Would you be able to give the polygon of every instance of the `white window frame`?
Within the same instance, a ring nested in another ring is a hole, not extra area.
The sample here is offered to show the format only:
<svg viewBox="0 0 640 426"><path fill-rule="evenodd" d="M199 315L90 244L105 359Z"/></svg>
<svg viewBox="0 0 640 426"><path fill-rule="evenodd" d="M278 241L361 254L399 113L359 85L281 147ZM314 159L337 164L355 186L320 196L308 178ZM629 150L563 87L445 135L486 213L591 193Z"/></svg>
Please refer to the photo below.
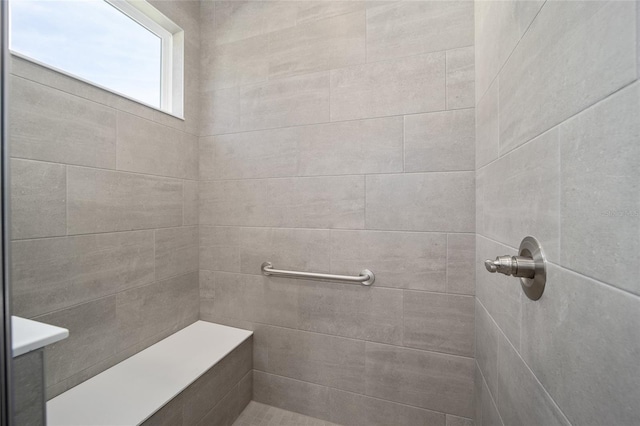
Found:
<svg viewBox="0 0 640 426"><path fill-rule="evenodd" d="M160 110L183 119L184 109L183 105L184 99L184 31L176 24L145 0L103 0L157 36L161 39L161 67ZM158 110L158 108L128 95L114 90L37 60L21 53L12 51L13 54L45 67L98 87Z"/></svg>

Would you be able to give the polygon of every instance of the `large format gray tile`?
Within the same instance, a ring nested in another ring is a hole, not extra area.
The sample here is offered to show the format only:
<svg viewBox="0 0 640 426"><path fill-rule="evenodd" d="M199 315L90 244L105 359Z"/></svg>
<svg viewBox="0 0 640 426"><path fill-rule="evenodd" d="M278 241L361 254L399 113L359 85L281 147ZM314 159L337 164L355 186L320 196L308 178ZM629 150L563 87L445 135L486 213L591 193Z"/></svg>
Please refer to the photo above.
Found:
<svg viewBox="0 0 640 426"><path fill-rule="evenodd" d="M200 269L205 270L236 272L240 272L240 229L235 227L220 227L202 226L199 228L200 244L199 252L200 262Z"/></svg>
<svg viewBox="0 0 640 426"><path fill-rule="evenodd" d="M244 86L239 89L240 108L240 128L244 130L252 130L309 124L329 121L329 72L321 72L274 80L266 83L248 86Z"/></svg>
<svg viewBox="0 0 640 426"><path fill-rule="evenodd" d="M142 426L170 426L183 425L183 398L182 394L178 394L166 404L143 422Z"/></svg>
<svg viewBox="0 0 640 426"><path fill-rule="evenodd" d="M532 141L502 157L485 168L484 181L483 220L483 231L486 236L512 247L519 247L522 238L528 235L535 236L541 243L549 260L557 261L559 257L560 232L560 146L557 129L553 129Z"/></svg>
<svg viewBox="0 0 640 426"><path fill-rule="evenodd" d="M262 263L268 261L272 263L276 269L283 269L318 272L328 272L330 267L330 230L322 230L276 228L241 228L239 232L241 272L248 274L262 275L261 267Z"/></svg>
<svg viewBox="0 0 640 426"><path fill-rule="evenodd" d="M329 389L329 411L331 421L344 426L379 426L402 425L445 426L445 414L414 407L336 389Z"/></svg>
<svg viewBox="0 0 640 426"><path fill-rule="evenodd" d="M500 331L492 318L480 302L476 299L475 312L475 358L489 389L493 395L497 395L498 349L498 340L500 337Z"/></svg>
<svg viewBox="0 0 640 426"><path fill-rule="evenodd" d="M640 265L637 254L640 250L640 172L638 168L640 161L640 121L640 84L635 83L561 125L559 130L561 143L561 264L568 268L640 295Z"/></svg>
<svg viewBox="0 0 640 426"><path fill-rule="evenodd" d="M403 318L402 291L398 289L374 288L363 288L359 285L330 283L309 282L299 287L299 328L304 330L390 344L401 344L403 332L402 322Z"/></svg>
<svg viewBox="0 0 640 426"><path fill-rule="evenodd" d="M329 388L324 386L266 373L260 371L254 370L254 400L258 402L282 408L318 418L326 418L329 413Z"/></svg>
<svg viewBox="0 0 640 426"><path fill-rule="evenodd" d="M331 71L331 121L335 121L436 111L445 109L445 53L441 52L421 55L395 60L358 65Z"/></svg>
<svg viewBox="0 0 640 426"><path fill-rule="evenodd" d="M184 404L183 413L185 425L193 425L199 422L208 425L217 424L208 412L219 403L223 405L226 395L233 392L233 388L237 393L237 385L241 380L252 368L252 342L250 338L225 356L222 360L207 371L182 392ZM236 401L230 408L237 409ZM207 416L209 421L203 421Z"/></svg>
<svg viewBox="0 0 640 426"><path fill-rule="evenodd" d="M201 187L200 223L206 225L279 226L321 228L362 228L364 224L364 176L340 176L336 177L291 178L254 180L202 182Z"/></svg>
<svg viewBox="0 0 640 426"><path fill-rule="evenodd" d="M637 367L637 357L640 352L637 327L640 322L640 298L600 283L553 265L549 265L547 284L542 298L536 302L525 300L523 304L523 323L528 325L522 329L521 352L523 357L543 385L558 404L572 424L608 424L631 425L640 423L640 408L636 403L640 398L640 372Z"/></svg>
<svg viewBox="0 0 640 426"><path fill-rule="evenodd" d="M19 77L11 77L10 82L11 106L9 110L9 119L11 134L11 155L16 157L105 168L115 168L116 156L116 112L110 108Z"/></svg>
<svg viewBox="0 0 640 426"><path fill-rule="evenodd" d="M239 398L237 385L235 386L210 410L195 424L198 426L232 426L240 413L238 397Z"/></svg>
<svg viewBox="0 0 640 426"><path fill-rule="evenodd" d="M200 167L201 179L239 179L296 176L298 171L298 141L300 137L300 130L296 128L265 130L207 137L200 140Z"/></svg>
<svg viewBox="0 0 640 426"><path fill-rule="evenodd" d="M475 36L474 41L476 53L476 103L480 100L508 58L546 0L492 1L474 1L475 9L474 13L475 19Z"/></svg>
<svg viewBox="0 0 640 426"><path fill-rule="evenodd" d="M198 227L179 227L175 228L160 229L155 231L155 272L156 280L167 278L189 272L197 271L199 263L198 250L199 244L198 231Z"/></svg>
<svg viewBox="0 0 640 426"><path fill-rule="evenodd" d="M299 174L303 176L324 175L359 174L401 172L402 168L403 125L401 117L384 118L314 125L298 128L297 134L299 157Z"/></svg>
<svg viewBox="0 0 640 426"><path fill-rule="evenodd" d="M291 279L219 272L215 272L212 277L214 288L213 313L215 317L234 319L250 322L290 327L296 328L298 324L298 297L299 287L305 283Z"/></svg>
<svg viewBox="0 0 640 426"><path fill-rule="evenodd" d="M11 74L18 78L22 79L58 90L77 97L90 100L99 104L110 106L114 105L113 100L117 95L99 88L94 85L86 83L78 79L56 71L49 67L15 55L10 55L9 65ZM115 136L115 127L114 129L114 138Z"/></svg>
<svg viewBox="0 0 640 426"><path fill-rule="evenodd" d="M367 5L365 1L354 1L350 0L344 1L331 1L329 2L321 0L317 1L311 0L310 1L298 2L298 5L296 21L297 25L341 15L364 10Z"/></svg>
<svg viewBox="0 0 640 426"><path fill-rule="evenodd" d="M525 298L519 280L499 274L492 274L486 271L483 263L484 259L494 259L499 255L517 255L517 250L513 248L497 243L479 235L476 244L476 296L495 321L498 326L514 346L518 347L520 343L520 330L522 321L521 298Z"/></svg>
<svg viewBox="0 0 640 426"><path fill-rule="evenodd" d="M476 167L479 168L498 158L500 153L499 114L498 94L499 86L499 80L496 79L482 98L478 102L476 107L475 134L476 141L475 158Z"/></svg>
<svg viewBox="0 0 640 426"><path fill-rule="evenodd" d="M238 401L241 412L252 401L253 397L253 369L250 369L238 383Z"/></svg>
<svg viewBox="0 0 640 426"><path fill-rule="evenodd" d="M465 418L451 415L447 414L446 417L446 426L474 426L474 423L472 419Z"/></svg>
<svg viewBox="0 0 640 426"><path fill-rule="evenodd" d="M185 133L124 112L118 112L117 120L117 169L126 171L180 178L198 179L197 137Z"/></svg>
<svg viewBox="0 0 640 426"><path fill-rule="evenodd" d="M66 234L67 217L66 212L66 166L58 164L12 159L11 164L11 239L18 239L57 236Z"/></svg>
<svg viewBox="0 0 640 426"><path fill-rule="evenodd" d="M470 357L474 356L474 296L456 295L405 290L403 300L403 346Z"/></svg>
<svg viewBox="0 0 640 426"><path fill-rule="evenodd" d="M127 289L152 282L154 278L154 247L152 231L133 232L41 239L12 242L13 305L14 312L19 315L29 317L66 308Z"/></svg>
<svg viewBox="0 0 640 426"><path fill-rule="evenodd" d="M472 234L447 234L447 292L450 293L471 295L475 294L475 260L475 243L476 237Z"/></svg>
<svg viewBox="0 0 640 426"><path fill-rule="evenodd" d="M148 285L127 290L116 295L117 301L116 311L117 315L118 337L116 346L119 350L123 350L165 331L175 332L198 319L198 272L193 272Z"/></svg>
<svg viewBox="0 0 640 426"><path fill-rule="evenodd" d="M498 344L498 379L496 405L505 425L546 425L550 426L561 425L568 426L570 424L554 402L506 338L501 334Z"/></svg>
<svg viewBox="0 0 640 426"><path fill-rule="evenodd" d="M200 158L201 178L206 179L233 179L352 174L402 172L402 156L403 126L401 117L388 118L332 123L239 133L201 138Z"/></svg>
<svg viewBox="0 0 640 426"><path fill-rule="evenodd" d="M274 374L340 389L363 393L365 386L364 374L365 370L365 341L348 339L321 334L276 327L267 327L268 360L266 372Z"/></svg>
<svg viewBox="0 0 640 426"><path fill-rule="evenodd" d="M504 426L493 397L477 365L476 364L475 373L474 393L475 401L475 411L474 422L475 426Z"/></svg>
<svg viewBox="0 0 640 426"><path fill-rule="evenodd" d="M203 87L200 97L200 108L199 115L201 136L230 133L236 132L241 130L240 121L240 102L239 87L214 90Z"/></svg>
<svg viewBox="0 0 640 426"><path fill-rule="evenodd" d="M636 79L636 14L634 2L618 1L610 2L588 1L556 2L546 2L542 9L504 67L500 75L500 150L505 152L527 141Z"/></svg>
<svg viewBox="0 0 640 426"><path fill-rule="evenodd" d="M49 387L115 354L118 343L116 312L116 296L111 296L49 314L37 317L37 321L69 329L69 337L47 347L45 353L45 383Z"/></svg>
<svg viewBox="0 0 640 426"><path fill-rule="evenodd" d="M415 406L466 417L472 417L473 407L474 360L469 358L366 342L366 395Z"/></svg>
<svg viewBox="0 0 640 426"><path fill-rule="evenodd" d="M332 230L331 235L331 272L341 274L358 274L361 270L366 269L373 271L376 276L375 286L437 291L444 292L446 288L446 235L438 233L423 233L364 231L344 231Z"/></svg>
<svg viewBox="0 0 640 426"><path fill-rule="evenodd" d="M317 177L274 179L267 180L267 192L269 207L270 222L275 226L308 227L313 228L345 228L356 229L364 227L365 217L365 187L364 176L338 176L334 177Z"/></svg>
<svg viewBox="0 0 640 426"><path fill-rule="evenodd" d="M215 298L215 284L216 280L215 278L216 272L212 271L204 270L199 270L199 291L200 299L208 299L209 302L213 303L213 299Z"/></svg>
<svg viewBox="0 0 640 426"><path fill-rule="evenodd" d="M368 175L366 181L366 224L369 228L419 231L460 232L473 232L475 219L474 203L475 193L473 172L453 172L449 173L428 173L380 175Z"/></svg>
<svg viewBox="0 0 640 426"><path fill-rule="evenodd" d="M204 39L210 37L218 44L222 44L245 39L255 36L264 34L295 25L298 8L296 2L273 2L251 1L216 1L216 2L204 2L201 11L203 18L203 30L202 35Z"/></svg>
<svg viewBox="0 0 640 426"><path fill-rule="evenodd" d="M314 418L268 405L252 401L242 413L233 426L255 426L257 425L266 426L337 426L321 419Z"/></svg>
<svg viewBox="0 0 640 426"><path fill-rule="evenodd" d="M183 225L187 226L190 225L198 225L199 193L198 181L183 180Z"/></svg>
<svg viewBox="0 0 640 426"><path fill-rule="evenodd" d="M268 208L267 180L231 180L229 181L201 181L199 186L200 196L199 221L200 225L229 225L262 226L269 225Z"/></svg>
<svg viewBox="0 0 640 426"><path fill-rule="evenodd" d="M178 226L182 225L183 203L182 182L172 179L139 175L127 173L76 167L67 167L68 223L67 228L69 234L117 231L159 227Z"/></svg>
<svg viewBox="0 0 640 426"><path fill-rule="evenodd" d="M45 408L43 404L45 396L44 369L44 349L40 348L14 358L12 368L13 378L12 382L13 402L14 406L13 410L13 421L19 425L42 425L46 424L46 419Z"/></svg>
<svg viewBox="0 0 640 426"><path fill-rule="evenodd" d="M324 71L364 63L366 54L365 42L366 36L366 25L365 10L340 15L307 23L290 28L270 33L268 37L268 75L270 79L302 74L317 71Z"/></svg>
<svg viewBox="0 0 640 426"><path fill-rule="evenodd" d="M249 38L228 43L216 45L212 39L202 39L201 56L201 85L206 88L214 90L265 82L268 78L268 38L264 36L256 36Z"/></svg>
<svg viewBox="0 0 640 426"><path fill-rule="evenodd" d="M454 48L473 45L473 2L454 0L450 1L425 1L394 2L367 10L367 61L373 61L415 55L428 52L441 51Z"/></svg>
<svg viewBox="0 0 640 426"><path fill-rule="evenodd" d="M475 426L482 426L483 422L482 403L482 396L484 384L482 374L476 362L474 373L474 415L473 417Z"/></svg>
<svg viewBox="0 0 640 426"><path fill-rule="evenodd" d="M404 121L405 134L404 147L404 163L406 172L425 172L474 170L475 150L475 115L473 109L457 110L405 116Z"/></svg>
<svg viewBox="0 0 640 426"><path fill-rule="evenodd" d="M451 50L446 52L447 109L473 108L475 105L475 71L474 62L475 50L474 46Z"/></svg>

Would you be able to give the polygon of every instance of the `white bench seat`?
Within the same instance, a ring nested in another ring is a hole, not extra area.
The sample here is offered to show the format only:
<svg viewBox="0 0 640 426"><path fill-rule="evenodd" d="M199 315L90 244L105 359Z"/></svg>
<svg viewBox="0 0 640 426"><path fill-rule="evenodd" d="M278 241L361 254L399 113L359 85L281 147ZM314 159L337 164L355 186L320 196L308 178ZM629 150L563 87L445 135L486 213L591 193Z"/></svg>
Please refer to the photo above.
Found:
<svg viewBox="0 0 640 426"><path fill-rule="evenodd" d="M47 402L47 424L51 426L139 425L170 401L252 335L251 331L244 330L202 321L198 321Z"/></svg>

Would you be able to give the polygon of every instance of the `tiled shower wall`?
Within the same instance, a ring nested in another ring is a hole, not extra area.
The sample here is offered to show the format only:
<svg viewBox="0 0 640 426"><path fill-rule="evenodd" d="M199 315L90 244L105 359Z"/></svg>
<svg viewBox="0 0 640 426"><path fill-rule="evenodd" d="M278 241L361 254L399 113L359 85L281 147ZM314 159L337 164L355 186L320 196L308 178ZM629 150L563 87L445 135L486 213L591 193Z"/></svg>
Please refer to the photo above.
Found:
<svg viewBox="0 0 640 426"><path fill-rule="evenodd" d="M638 368L640 311L640 262L640 83L638 79L639 2L631 1L475 1L476 28L477 249L476 326L476 425L640 425L640 372ZM480 261L504 254L515 254L521 239L528 234L540 239L549 261L546 290L539 302L526 299L516 279L487 274Z"/></svg>
<svg viewBox="0 0 640 426"><path fill-rule="evenodd" d="M204 1L201 6L202 83L200 157L200 268L201 318L255 330L254 397L258 401L343 424L468 424L473 412L475 189L473 1L399 2L313 1L223 2ZM367 267L376 273L376 283L371 287L262 277L259 265L266 260L286 269L355 274Z"/></svg>
<svg viewBox="0 0 640 426"><path fill-rule="evenodd" d="M197 228L198 144L199 2L151 1L154 5L185 30L185 120L180 120L14 56L11 66L10 120L12 168L12 237L13 313L17 315L61 326L70 329L70 337L45 350L47 394L51 398L198 319L198 232Z"/></svg>

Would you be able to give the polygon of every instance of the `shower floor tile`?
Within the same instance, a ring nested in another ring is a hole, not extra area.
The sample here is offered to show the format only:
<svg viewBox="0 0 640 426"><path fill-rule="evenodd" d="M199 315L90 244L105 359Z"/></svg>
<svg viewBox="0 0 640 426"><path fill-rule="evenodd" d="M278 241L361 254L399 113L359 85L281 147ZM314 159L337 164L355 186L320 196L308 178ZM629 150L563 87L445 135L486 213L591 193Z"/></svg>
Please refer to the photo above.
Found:
<svg viewBox="0 0 640 426"><path fill-rule="evenodd" d="M260 403L252 401L243 411L232 426L339 426L339 425L285 410Z"/></svg>

